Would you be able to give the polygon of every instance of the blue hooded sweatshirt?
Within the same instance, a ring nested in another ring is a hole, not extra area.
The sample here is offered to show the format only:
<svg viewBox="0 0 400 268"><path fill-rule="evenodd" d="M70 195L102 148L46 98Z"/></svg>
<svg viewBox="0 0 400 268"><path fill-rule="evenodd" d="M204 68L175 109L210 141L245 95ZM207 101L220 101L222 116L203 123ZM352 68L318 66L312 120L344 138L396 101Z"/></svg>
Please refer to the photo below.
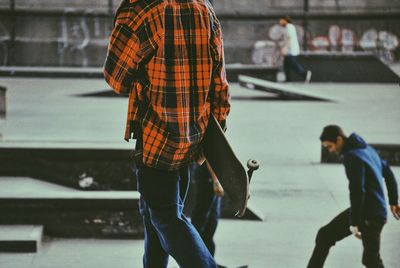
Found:
<svg viewBox="0 0 400 268"><path fill-rule="evenodd" d="M366 219L376 219L387 220L387 205L384 193L384 185L385 183L388 191L389 201L390 205L398 205L398 192L397 183L393 173L386 161L382 160L374 149L370 146L359 136L354 132L350 137L346 139L342 152L343 156L343 162L349 183L351 210L351 215L350 224L353 226L358 226Z"/></svg>

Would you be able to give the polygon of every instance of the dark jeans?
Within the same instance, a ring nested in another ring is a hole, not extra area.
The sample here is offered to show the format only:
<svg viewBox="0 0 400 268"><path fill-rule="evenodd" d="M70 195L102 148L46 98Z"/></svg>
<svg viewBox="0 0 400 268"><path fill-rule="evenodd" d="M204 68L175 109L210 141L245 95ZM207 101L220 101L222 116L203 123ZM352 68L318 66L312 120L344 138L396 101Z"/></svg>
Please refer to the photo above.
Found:
<svg viewBox="0 0 400 268"><path fill-rule="evenodd" d="M335 245L336 242L341 240L346 237L352 235L349 229L350 209L346 209L325 226L319 230L316 239L316 244L307 268L312 268L323 267L325 261L328 255L330 248ZM363 252L362 261L363 265L369 268L380 268L384 267L380 254L380 240L381 232L386 221L379 219L374 220L366 220L359 228L362 235Z"/></svg>
<svg viewBox="0 0 400 268"><path fill-rule="evenodd" d="M184 203L189 185L189 171L187 167L178 171L163 171L151 168L145 166L141 166L138 171L138 189L141 194L140 201L140 212L143 217L145 236L145 251L143 259L143 266L146 268L160 268L167 267L169 254L173 257L182 268L204 268L217 267L216 263L203 242L200 236L196 230L183 214Z"/></svg>
<svg viewBox="0 0 400 268"><path fill-rule="evenodd" d="M195 163L191 166L192 168L193 179L195 187L194 206L191 217L191 221L199 233L211 254L214 256L215 252L215 244L213 239L217 226L220 213L220 209L221 197L215 196L212 180L205 163L201 166Z"/></svg>
<svg viewBox="0 0 400 268"><path fill-rule="evenodd" d="M307 73L302 65L297 62L297 56L286 55L285 57L284 55L284 70L286 78L286 81L292 81L291 73L291 69L293 71L300 76L305 80L306 78Z"/></svg>

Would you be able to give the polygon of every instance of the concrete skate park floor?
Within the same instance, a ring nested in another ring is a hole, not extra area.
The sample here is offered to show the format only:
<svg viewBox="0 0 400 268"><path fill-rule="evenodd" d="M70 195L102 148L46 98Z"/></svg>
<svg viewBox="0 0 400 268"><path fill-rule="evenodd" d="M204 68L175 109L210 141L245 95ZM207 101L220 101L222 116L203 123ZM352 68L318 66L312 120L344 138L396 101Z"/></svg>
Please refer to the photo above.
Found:
<svg viewBox="0 0 400 268"><path fill-rule="evenodd" d="M342 125L348 134L354 130L371 143L400 144L400 138L400 87L394 84L312 84L293 84L291 85L331 98L334 102L304 101L266 101L264 97L269 95L243 88L236 84L231 84L232 100L232 110L229 118L227 136L243 163L249 158L257 158L263 166L254 175L251 185L251 201L264 217L264 222L221 220L215 237L217 246L216 260L227 267L235 267L246 264L253 268L264 267L286 268L305 267L312 250L317 230L349 205L347 181L342 165L320 165L320 145L318 138L323 126L332 123ZM134 143L127 143L122 139L126 116L127 98L81 97L77 95L109 89L101 79L18 79L0 78L0 85L7 87L7 118L0 119L1 147L49 146L53 143L67 147L78 145L91 148L95 147L132 148ZM0 267L11 268L40 267L97 267L141 267L141 257L143 253L143 240L50 239L44 242L41 251L36 254L0 254ZM348 268L361 267L361 241L349 237L335 246L331 252L325 267L332 268ZM382 256L388 268L397 268L400 258L398 252L400 232L400 223L390 217L382 236ZM394 167L394 172L400 179L400 168ZM172 259L169 267L178 267Z"/></svg>

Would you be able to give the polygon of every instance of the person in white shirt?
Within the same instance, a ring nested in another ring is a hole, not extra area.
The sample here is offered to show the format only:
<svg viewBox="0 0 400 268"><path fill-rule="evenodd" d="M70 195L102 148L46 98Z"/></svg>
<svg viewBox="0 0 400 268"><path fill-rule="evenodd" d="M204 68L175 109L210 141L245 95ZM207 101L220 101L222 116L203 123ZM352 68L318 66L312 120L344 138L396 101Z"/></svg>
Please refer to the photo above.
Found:
<svg viewBox="0 0 400 268"><path fill-rule="evenodd" d="M282 46L281 52L284 56L284 70L286 78L286 81L291 81L290 71L292 70L303 78L305 82L309 83L311 79L311 71L309 70L306 71L302 65L297 62L297 57L300 53L300 48L295 27L292 23L289 17L280 18L279 24L286 29Z"/></svg>

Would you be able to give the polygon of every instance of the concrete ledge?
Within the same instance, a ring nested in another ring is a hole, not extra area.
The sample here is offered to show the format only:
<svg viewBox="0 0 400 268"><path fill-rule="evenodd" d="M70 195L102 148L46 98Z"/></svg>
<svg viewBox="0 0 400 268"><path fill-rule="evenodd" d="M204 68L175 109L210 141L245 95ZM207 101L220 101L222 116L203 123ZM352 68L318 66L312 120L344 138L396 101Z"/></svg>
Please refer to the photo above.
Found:
<svg viewBox="0 0 400 268"><path fill-rule="evenodd" d="M312 71L311 82L340 82L363 83L400 83L400 77L388 66L377 57L371 53L367 52L309 52L299 56L299 62L303 64L305 68ZM293 74L292 76L294 81L301 81L303 79Z"/></svg>
<svg viewBox="0 0 400 268"><path fill-rule="evenodd" d="M103 78L103 68L62 67L30 67L8 66L0 67L0 76L9 77L29 77L52 78ZM276 76L279 68L260 65L246 64L227 64L226 67L227 77L230 82L237 82L239 74L249 75L267 80L276 81Z"/></svg>
<svg viewBox="0 0 400 268"><path fill-rule="evenodd" d="M16 225L0 225L0 252L27 253L34 253L38 252L41 245L43 234L43 226Z"/></svg>
<svg viewBox="0 0 400 268"><path fill-rule="evenodd" d="M299 60L305 67L313 72L311 82L351 82L374 83L400 83L400 77L377 57L371 53L367 52L308 52L299 56ZM6 66L0 68L0 76L10 77L29 77L52 78L103 78L103 72L102 68L62 67L28 67ZM249 64L226 64L227 79L231 82L238 82L238 75L246 75L255 77L266 80L275 81L278 71L277 67ZM302 79L293 74L293 80L302 81Z"/></svg>
<svg viewBox="0 0 400 268"><path fill-rule="evenodd" d="M104 78L102 68L91 68L69 67L34 67L4 66L0 68L0 76L11 77L29 77L52 78Z"/></svg>
<svg viewBox="0 0 400 268"><path fill-rule="evenodd" d="M276 67L265 66L261 65L247 64L227 64L226 67L227 77L228 81L233 82L238 82L239 80L239 76L242 75L247 75L258 78L271 81L276 81L277 79L278 68Z"/></svg>
<svg viewBox="0 0 400 268"><path fill-rule="evenodd" d="M28 143L21 144L17 147L6 146L0 142L0 176L29 177L79 190L73 193L66 193L60 192L55 195L50 192L37 195L23 194L21 198L13 198L14 194L3 195L3 200L11 204L24 206L31 205L33 209L42 209L46 208L57 211L54 207L58 207L71 210L84 210L93 206L130 211L138 204L125 204L123 200L118 201L122 196L130 197L132 192L137 190L134 161L130 158L132 150L113 148L85 148L89 145L82 144L74 147L62 148L60 144L47 142L43 144L37 143L33 146ZM227 197L222 200L222 206L221 217L226 218L257 220L262 219L250 207L243 218L235 218L234 213L230 207L230 201ZM191 199L189 194L185 211L190 215ZM112 198L118 190L119 199ZM8 208L4 205L0 202L0 208Z"/></svg>
<svg viewBox="0 0 400 268"><path fill-rule="evenodd" d="M142 219L139 213L138 208L139 193L134 191L98 191L92 192L71 190L73 191L66 191L50 189L44 183L42 187L35 186L35 191L30 190L24 193L2 192L0 196L0 212L2 216L0 219L0 225L15 225L24 224L43 225L46 234L55 237L94 238L143 238L143 232Z"/></svg>
<svg viewBox="0 0 400 268"><path fill-rule="evenodd" d="M5 87L1 86L0 87L0 118L5 118L6 116L6 93L7 89Z"/></svg>
<svg viewBox="0 0 400 268"><path fill-rule="evenodd" d="M371 144L371 146L375 148L380 156L384 159L387 160L390 165L395 166L400 166L400 145L398 144ZM329 153L328 150L323 147L321 147L321 163L340 163L343 161L342 160L338 155Z"/></svg>
<svg viewBox="0 0 400 268"><path fill-rule="evenodd" d="M12 147L0 143L0 160L2 164L0 167L0 176L16 176L29 177L81 190L136 190L136 177L133 171L135 168L133 160L130 156L132 150L113 148L111 144L108 148L86 148L87 144L73 144L72 147L63 148L63 144L45 142L32 145L28 143L23 143L19 145L21 147ZM95 146L99 146L98 142Z"/></svg>

